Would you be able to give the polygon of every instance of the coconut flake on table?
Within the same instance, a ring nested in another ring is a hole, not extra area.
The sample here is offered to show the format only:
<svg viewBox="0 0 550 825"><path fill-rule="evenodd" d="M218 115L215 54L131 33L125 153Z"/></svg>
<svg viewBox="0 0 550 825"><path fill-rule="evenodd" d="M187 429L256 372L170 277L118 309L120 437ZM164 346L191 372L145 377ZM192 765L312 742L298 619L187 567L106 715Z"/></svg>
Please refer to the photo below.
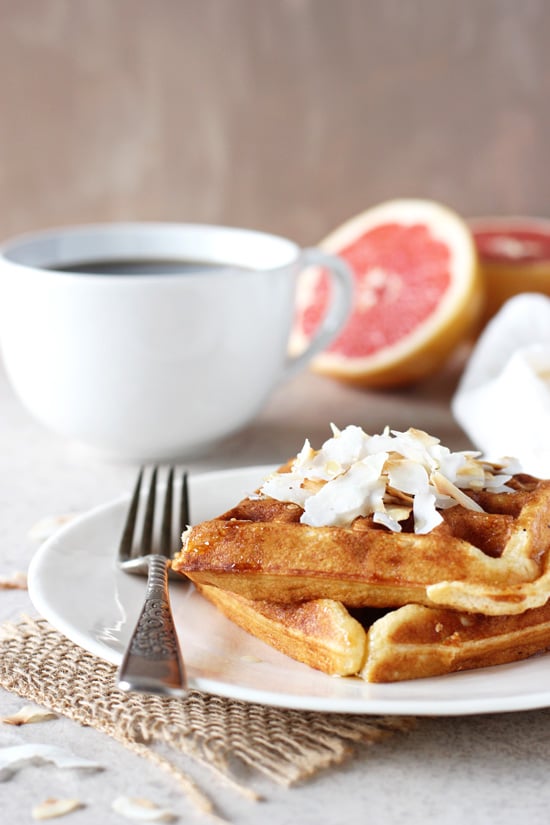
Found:
<svg viewBox="0 0 550 825"><path fill-rule="evenodd" d="M100 770L101 766L87 759L79 757L59 747L45 744L33 743L4 747L0 748L0 782L11 778L16 772L30 765L41 765L45 763L50 763L61 769L83 769Z"/></svg>
<svg viewBox="0 0 550 825"><path fill-rule="evenodd" d="M441 510L458 504L475 511L484 511L464 490L512 491L506 484L521 468L515 459L504 458L496 464L480 459L480 453L471 451L453 452L436 438L421 430L411 428L404 432L386 429L381 434L369 435L360 426L350 425L341 431L332 424L332 435L319 450L314 450L307 439L288 472L274 472L264 482L260 489L262 495L281 501L297 504L303 509L301 523L312 526L348 526L358 517L372 516L375 522L394 532L402 531L401 523L412 514L416 533L423 534L431 531L442 521Z"/></svg>
<svg viewBox="0 0 550 825"><path fill-rule="evenodd" d="M22 571L15 571L8 576L0 575L0 589L11 590L16 589L23 590L27 590L27 574Z"/></svg>
<svg viewBox="0 0 550 825"><path fill-rule="evenodd" d="M121 796L114 800L111 807L117 813L129 819L138 821L161 822L171 822L177 817L168 809L162 808L152 801L145 798L137 798Z"/></svg>
<svg viewBox="0 0 550 825"><path fill-rule="evenodd" d="M83 803L77 799L67 799L49 798L40 803L32 808L32 818L36 820L40 820L56 818L66 815L83 807Z"/></svg>
<svg viewBox="0 0 550 825"><path fill-rule="evenodd" d="M15 726L19 726L53 720L58 718L57 714L45 708L34 705L25 705L19 709L16 713L1 718L0 721L3 723Z"/></svg>

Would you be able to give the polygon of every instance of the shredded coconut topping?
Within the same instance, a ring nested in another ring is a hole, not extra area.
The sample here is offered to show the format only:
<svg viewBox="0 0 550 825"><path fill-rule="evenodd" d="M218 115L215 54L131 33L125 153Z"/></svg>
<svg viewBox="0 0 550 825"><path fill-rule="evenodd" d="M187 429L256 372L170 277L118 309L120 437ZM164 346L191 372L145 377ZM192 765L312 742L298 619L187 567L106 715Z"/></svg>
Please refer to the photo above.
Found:
<svg viewBox="0 0 550 825"><path fill-rule="evenodd" d="M331 424L332 435L319 450L314 450L307 439L288 472L271 474L261 486L261 494L277 500L296 504L303 508L301 523L312 526L348 526L359 517L372 516L374 522L394 532L401 532L403 523L412 513L415 533L427 534L442 521L440 510L460 504L470 510L484 511L464 490L502 492L511 492L506 482L521 469L515 459L505 458L497 464L479 458L479 452L452 452L436 438L420 430L411 428L404 433L386 428L382 434L370 435L358 426L350 425L342 430Z"/></svg>

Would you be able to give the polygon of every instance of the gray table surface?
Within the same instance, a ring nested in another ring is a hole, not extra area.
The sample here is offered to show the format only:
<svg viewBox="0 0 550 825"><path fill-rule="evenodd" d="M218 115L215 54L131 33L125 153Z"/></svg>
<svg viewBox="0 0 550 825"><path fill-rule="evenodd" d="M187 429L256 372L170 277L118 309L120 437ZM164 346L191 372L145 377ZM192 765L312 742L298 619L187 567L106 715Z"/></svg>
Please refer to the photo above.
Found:
<svg viewBox="0 0 550 825"><path fill-rule="evenodd" d="M549 823L550 787L547 776L550 759L550 713L545 709L518 713L442 718L422 718L413 732L393 737L342 767L327 771L301 786L286 790L254 776L251 785L266 798L255 804L214 783L207 771L189 763L190 773L216 797L221 814L238 825L268 821L274 825L371 822L379 825L436 821L450 825L465 823ZM214 454L189 463L191 471L283 461L298 450L307 434L316 445L328 436L328 423L360 423L372 433L388 424L400 430L412 425L431 431L456 450L470 446L450 415L449 402L458 374L452 368L414 391L367 393L307 373L280 387L251 427L227 440ZM43 517L84 511L128 491L136 474L133 465L107 463L45 430L30 418L13 394L0 367L0 576L26 569L36 547L28 532ZM106 770L94 774L28 767L0 786L1 821L13 825L31 822L31 806L50 796L75 796L87 806L62 820L87 825L112 825L124 821L109 806L118 795L151 797L174 811L182 822L203 821L167 775L93 729L83 728L64 718L51 723L17 728L0 724L0 746L30 742L50 742L102 763ZM0 591L0 621L16 620L23 613L36 614L26 591ZM0 716L4 716L24 704L17 696L0 691Z"/></svg>

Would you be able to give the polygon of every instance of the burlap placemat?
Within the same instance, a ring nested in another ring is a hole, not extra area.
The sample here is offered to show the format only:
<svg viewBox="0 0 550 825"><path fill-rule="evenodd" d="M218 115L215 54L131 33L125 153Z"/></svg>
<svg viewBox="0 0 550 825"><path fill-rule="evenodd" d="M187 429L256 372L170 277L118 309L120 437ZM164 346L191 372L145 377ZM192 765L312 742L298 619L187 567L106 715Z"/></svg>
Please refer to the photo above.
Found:
<svg viewBox="0 0 550 825"><path fill-rule="evenodd" d="M192 691L184 700L120 692L114 685L115 667L75 645L43 620L24 617L20 622L0 627L0 686L68 718L106 733L130 749L169 771L200 810L213 815L213 802L177 764L177 754L183 753L206 765L221 779L242 793L255 798L254 792L235 778L232 763L234 759L287 786L312 776L321 770L341 763L356 753L358 748L378 742L393 732L410 730L415 720L401 717L380 717L296 711L245 703Z"/></svg>

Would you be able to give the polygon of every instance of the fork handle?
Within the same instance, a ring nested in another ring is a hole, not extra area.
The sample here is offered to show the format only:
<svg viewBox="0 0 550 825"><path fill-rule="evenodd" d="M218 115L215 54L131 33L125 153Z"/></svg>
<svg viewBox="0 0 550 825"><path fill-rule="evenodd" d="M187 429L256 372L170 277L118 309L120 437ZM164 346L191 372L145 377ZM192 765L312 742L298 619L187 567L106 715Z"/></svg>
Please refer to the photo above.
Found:
<svg viewBox="0 0 550 825"><path fill-rule="evenodd" d="M186 677L170 605L168 589L168 560L162 555L152 555L149 559L148 579L144 604L118 673L117 684L121 690L146 692L164 695L181 696L186 694Z"/></svg>

